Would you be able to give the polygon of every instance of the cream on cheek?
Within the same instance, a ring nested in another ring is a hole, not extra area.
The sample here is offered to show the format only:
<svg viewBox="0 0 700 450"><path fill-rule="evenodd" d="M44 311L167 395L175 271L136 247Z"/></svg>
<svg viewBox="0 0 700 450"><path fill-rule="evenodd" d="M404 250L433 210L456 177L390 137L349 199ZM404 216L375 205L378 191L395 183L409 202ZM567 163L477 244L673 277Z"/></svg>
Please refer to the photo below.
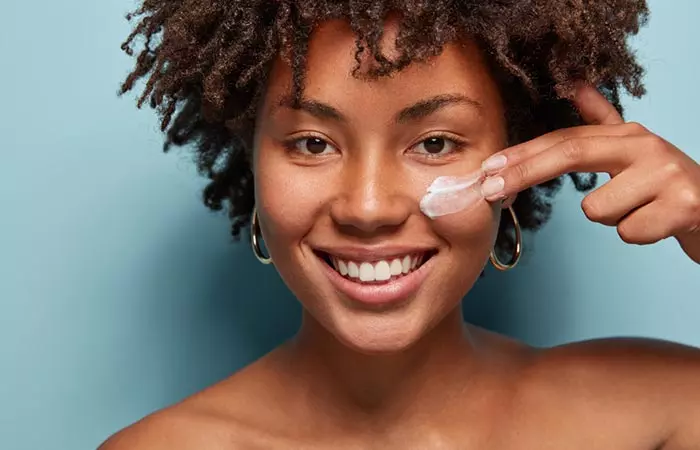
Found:
<svg viewBox="0 0 700 450"><path fill-rule="evenodd" d="M484 202L485 198L482 190L482 186L487 177L483 167L480 167L459 175L444 175L434 178L428 186L420 201L420 210L431 219L467 211ZM486 156L490 156L493 152L489 152Z"/></svg>
<svg viewBox="0 0 700 450"><path fill-rule="evenodd" d="M415 198L421 213L429 218L432 230L447 243L454 255L460 258L460 266L463 270L465 265L473 265L474 270L480 269L482 263L486 261L497 235L500 206L485 201L481 191L481 186L486 176L479 166L481 161L493 153L493 149L499 149L498 145L489 143L482 145L460 163L437 168L427 173Z"/></svg>
<svg viewBox="0 0 700 450"><path fill-rule="evenodd" d="M483 195L481 189L481 185L485 177L483 171L479 170L465 176L442 176L438 177L429 185L425 194L420 201L420 209L424 214L432 219L442 216L456 213L467 210L478 204L480 200L483 200Z"/></svg>
<svg viewBox="0 0 700 450"><path fill-rule="evenodd" d="M423 169L420 180L412 189L411 195L414 200L419 213L431 219L429 223L434 233L440 237L454 250L466 249L473 256L481 251L483 245L486 257L491 244L494 239L498 221L498 208L485 201L480 191L481 182L484 178L480 170L474 170L474 161L464 161L463 163L430 170ZM466 170L471 175L459 176L455 174Z"/></svg>

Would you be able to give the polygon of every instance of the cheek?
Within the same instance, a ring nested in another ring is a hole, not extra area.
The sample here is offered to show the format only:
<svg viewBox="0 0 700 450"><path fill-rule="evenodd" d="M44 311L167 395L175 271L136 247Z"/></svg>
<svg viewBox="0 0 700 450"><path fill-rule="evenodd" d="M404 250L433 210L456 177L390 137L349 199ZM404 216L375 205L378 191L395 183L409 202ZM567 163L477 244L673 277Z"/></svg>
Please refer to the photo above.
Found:
<svg viewBox="0 0 700 450"><path fill-rule="evenodd" d="M440 217L433 221L433 231L447 242L448 248L447 254L450 262L445 267L445 278L452 279L453 283L446 283L441 287L449 293L446 298L462 298L472 287L487 263L497 235L500 206L483 201L473 208L457 213Z"/></svg>
<svg viewBox="0 0 700 450"><path fill-rule="evenodd" d="M481 200L478 204L466 210L453 214L442 216L433 221L433 227L436 232L451 244L454 250L464 250L471 253L476 250L487 255L494 243L498 229L499 213L500 206L490 204Z"/></svg>
<svg viewBox="0 0 700 450"><path fill-rule="evenodd" d="M492 204L480 199L474 205L456 213L449 214L432 219L426 218L430 222L435 233L444 239L456 251L463 250L472 254L471 258L475 258L474 251L482 252L486 251L486 257L496 238L500 216L500 205ZM459 163L422 171L420 176L416 177L416 185L420 187L412 192L418 209L420 201L426 193L428 188L438 176L464 176L475 172L480 166L482 161L492 153L491 151L483 151L475 158L471 158Z"/></svg>
<svg viewBox="0 0 700 450"><path fill-rule="evenodd" d="M271 251L277 246L288 244L295 239L303 237L312 227L324 205L328 203L329 190L323 188L328 184L327 176L312 169L291 165L280 153L284 150L260 147L256 152L254 168L255 178L255 200L264 235Z"/></svg>
<svg viewBox="0 0 700 450"><path fill-rule="evenodd" d="M473 260L479 260L487 257L495 241L500 217L500 205L489 203L480 198L475 204L459 212L444 215L430 220L434 232L446 241L454 252L468 254L467 257ZM426 187L422 194L426 192L428 186L433 183L434 177L425 181ZM459 175L463 175L468 171L462 171ZM468 170L474 170L471 166Z"/></svg>

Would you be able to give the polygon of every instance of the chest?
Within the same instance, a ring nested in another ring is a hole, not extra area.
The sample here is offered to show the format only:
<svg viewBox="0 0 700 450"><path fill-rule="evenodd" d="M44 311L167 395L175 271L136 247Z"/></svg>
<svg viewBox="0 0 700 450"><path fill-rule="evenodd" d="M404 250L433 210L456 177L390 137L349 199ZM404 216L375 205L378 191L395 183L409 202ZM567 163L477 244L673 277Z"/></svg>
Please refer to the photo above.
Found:
<svg viewBox="0 0 700 450"><path fill-rule="evenodd" d="M244 442L238 441L229 448L270 449L353 450L540 450L662 450L663 446L652 424L633 424L621 416L616 420L591 417L582 419L579 414L564 410L558 411L541 411L533 410L527 417L515 418L498 417L499 420L479 419L470 421L466 416L462 427L453 426L430 430L419 430L414 427L364 435L352 434L338 434L298 436L248 436Z"/></svg>

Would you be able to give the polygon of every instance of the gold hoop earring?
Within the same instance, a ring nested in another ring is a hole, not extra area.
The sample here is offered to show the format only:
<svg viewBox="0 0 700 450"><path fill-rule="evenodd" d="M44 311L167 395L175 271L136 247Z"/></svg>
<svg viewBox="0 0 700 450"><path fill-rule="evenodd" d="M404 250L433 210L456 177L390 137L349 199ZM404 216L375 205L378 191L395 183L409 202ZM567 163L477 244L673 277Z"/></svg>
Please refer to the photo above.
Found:
<svg viewBox="0 0 700 450"><path fill-rule="evenodd" d="M495 268L501 271L506 271L514 268L518 263L520 259L522 251L522 235L520 225L512 206L509 206L508 209L511 215L513 222L515 233L516 242L515 245L514 253L509 263L505 264L498 260L494 250L491 251L490 256L490 261Z"/></svg>
<svg viewBox="0 0 700 450"><path fill-rule="evenodd" d="M256 207L253 207L252 215L251 220L251 228L250 232L251 236L251 246L254 254L258 261L266 265L273 263L271 257L265 257L260 246L259 234L261 237L261 232L258 221L257 211Z"/></svg>

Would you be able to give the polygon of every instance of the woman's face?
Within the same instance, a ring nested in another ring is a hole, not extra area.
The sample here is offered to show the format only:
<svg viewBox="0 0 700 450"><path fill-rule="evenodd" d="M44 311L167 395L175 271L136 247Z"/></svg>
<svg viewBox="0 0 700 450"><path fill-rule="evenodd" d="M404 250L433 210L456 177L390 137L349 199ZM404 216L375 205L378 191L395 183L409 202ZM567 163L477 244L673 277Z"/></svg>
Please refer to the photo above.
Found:
<svg viewBox="0 0 700 450"><path fill-rule="evenodd" d="M447 45L443 53L426 64L414 64L394 76L373 81L357 79L350 74L355 66L355 36L344 22L334 21L317 28L310 42L302 109L293 109L287 100L292 87L291 68L279 58L272 70L267 91L260 108L256 130L254 156L256 204L264 240L279 273L313 319L349 347L365 353L396 352L412 345L455 309L482 271L495 239L500 208L483 202L468 211L431 220L420 212L419 201L437 176L464 175L478 169L484 159L505 146L505 126L500 96L475 44ZM391 22L386 25L384 52L391 56L396 27Z"/></svg>

